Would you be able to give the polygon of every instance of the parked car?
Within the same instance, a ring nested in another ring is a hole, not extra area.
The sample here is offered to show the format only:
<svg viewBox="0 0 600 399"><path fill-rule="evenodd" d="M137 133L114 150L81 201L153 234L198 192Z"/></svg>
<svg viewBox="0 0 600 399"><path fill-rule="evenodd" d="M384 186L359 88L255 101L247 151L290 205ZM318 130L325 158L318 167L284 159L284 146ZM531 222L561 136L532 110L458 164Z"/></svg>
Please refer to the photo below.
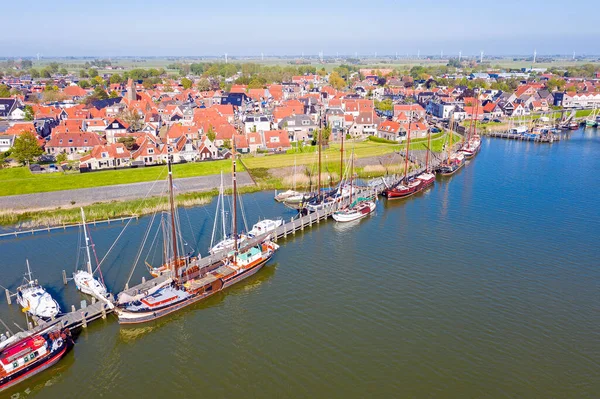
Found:
<svg viewBox="0 0 600 399"><path fill-rule="evenodd" d="M500 123L503 122L499 119L497 118L492 121L496 123Z"/></svg>
<svg viewBox="0 0 600 399"><path fill-rule="evenodd" d="M431 130L432 133L436 133L440 132L440 129L436 128L438 127L433 127Z"/></svg>

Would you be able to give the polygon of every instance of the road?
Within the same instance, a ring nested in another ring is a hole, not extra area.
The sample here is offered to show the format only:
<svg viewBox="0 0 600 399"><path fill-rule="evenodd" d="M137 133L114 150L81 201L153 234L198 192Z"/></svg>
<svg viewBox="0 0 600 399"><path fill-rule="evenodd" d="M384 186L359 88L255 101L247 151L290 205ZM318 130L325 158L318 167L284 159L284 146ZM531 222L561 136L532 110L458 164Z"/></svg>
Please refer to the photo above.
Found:
<svg viewBox="0 0 600 399"><path fill-rule="evenodd" d="M167 181L158 182L147 182L79 189L0 197L0 210L5 211L14 211L51 209L86 205L99 202L121 201L161 195L167 191ZM175 179L174 184L178 193L182 193L198 191L207 191L220 187L220 175L211 175L187 178ZM246 186L254 184L247 172L239 172L237 176L238 186ZM230 180L228 177L225 181L225 186L230 186Z"/></svg>

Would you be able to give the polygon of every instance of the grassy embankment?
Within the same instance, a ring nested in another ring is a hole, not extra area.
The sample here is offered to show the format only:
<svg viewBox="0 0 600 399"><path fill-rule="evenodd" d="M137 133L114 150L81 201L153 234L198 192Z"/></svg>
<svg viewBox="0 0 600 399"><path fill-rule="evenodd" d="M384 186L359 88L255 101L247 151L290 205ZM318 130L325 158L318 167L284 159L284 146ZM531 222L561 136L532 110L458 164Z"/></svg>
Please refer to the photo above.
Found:
<svg viewBox="0 0 600 399"><path fill-rule="evenodd" d="M166 167L158 167L97 172L84 174L77 173L32 175L27 168L13 168L0 170L0 178L5 184L0 187L0 195L8 195L38 193L79 188L86 188L158 180L166 177ZM292 183L291 175L285 178L274 176L271 170L299 165L298 174L305 177L297 179L298 185L308 184L310 180L316 181L316 167L305 167L316 163L317 155L314 147L310 146L285 154L257 157L244 156L237 170L243 170L247 167L258 185L239 188L241 193L245 193L268 189L282 189L290 187ZM153 213L158 210L167 210L166 198L154 197L153 198L92 204L83 207L90 221ZM77 208L59 208L52 210L42 210L19 212L0 212L0 225L20 225L24 228L79 222L80 215ZM354 146L355 158L366 158L390 155L405 149L404 145L368 141L345 144L346 160ZM230 161L216 161L212 162L174 165L174 176L178 178L217 174L222 171L229 172L231 167ZM322 179L325 185L330 178L334 182L340 179L340 144L332 144L323 153ZM359 177L374 177L390 173L403 173L403 165L399 158L392 158L386 166L373 164L355 168ZM179 194L176 200L180 206L190 206L208 203L217 193L216 189L207 192ZM431 149L439 153L448 137L443 132L432 136ZM411 150L422 150L426 148L427 139L416 139L411 142ZM308 177L306 171L312 169L312 178ZM459 136L455 136L454 142L460 140Z"/></svg>

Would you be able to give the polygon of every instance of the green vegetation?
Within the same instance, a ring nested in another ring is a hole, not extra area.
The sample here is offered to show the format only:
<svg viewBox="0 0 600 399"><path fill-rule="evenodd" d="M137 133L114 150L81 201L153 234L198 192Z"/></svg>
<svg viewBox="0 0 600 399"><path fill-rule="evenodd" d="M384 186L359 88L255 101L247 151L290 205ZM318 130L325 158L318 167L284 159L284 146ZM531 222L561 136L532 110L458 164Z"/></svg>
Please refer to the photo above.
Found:
<svg viewBox="0 0 600 399"><path fill-rule="evenodd" d="M22 133L15 139L14 144L12 150L12 156L19 162L23 164L27 164L33 161L43 154L43 150L40 146L35 135L31 132L27 131Z"/></svg>
<svg viewBox="0 0 600 399"><path fill-rule="evenodd" d="M0 196L24 194L55 191L125 184L163 179L166 177L166 167L159 166L131 169L111 170L87 173L73 173L33 174L25 167L2 169L0 173L0 180L4 183L0 187ZM180 178L218 174L222 171L228 172L231 168L231 162L227 160L209 162L178 164L173 167L175 178Z"/></svg>

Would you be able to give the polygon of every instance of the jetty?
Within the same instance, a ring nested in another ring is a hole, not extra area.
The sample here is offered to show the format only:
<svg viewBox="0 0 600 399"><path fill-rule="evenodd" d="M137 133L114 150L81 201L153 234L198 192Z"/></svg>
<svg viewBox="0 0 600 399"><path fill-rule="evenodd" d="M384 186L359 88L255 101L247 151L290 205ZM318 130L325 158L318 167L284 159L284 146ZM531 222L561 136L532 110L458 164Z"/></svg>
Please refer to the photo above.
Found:
<svg viewBox="0 0 600 399"><path fill-rule="evenodd" d="M488 132L483 134L487 135L485 136L491 137L523 141L528 141L540 143L551 143L556 142L560 140L560 136L557 134L536 135L528 134L521 134L505 132Z"/></svg>

